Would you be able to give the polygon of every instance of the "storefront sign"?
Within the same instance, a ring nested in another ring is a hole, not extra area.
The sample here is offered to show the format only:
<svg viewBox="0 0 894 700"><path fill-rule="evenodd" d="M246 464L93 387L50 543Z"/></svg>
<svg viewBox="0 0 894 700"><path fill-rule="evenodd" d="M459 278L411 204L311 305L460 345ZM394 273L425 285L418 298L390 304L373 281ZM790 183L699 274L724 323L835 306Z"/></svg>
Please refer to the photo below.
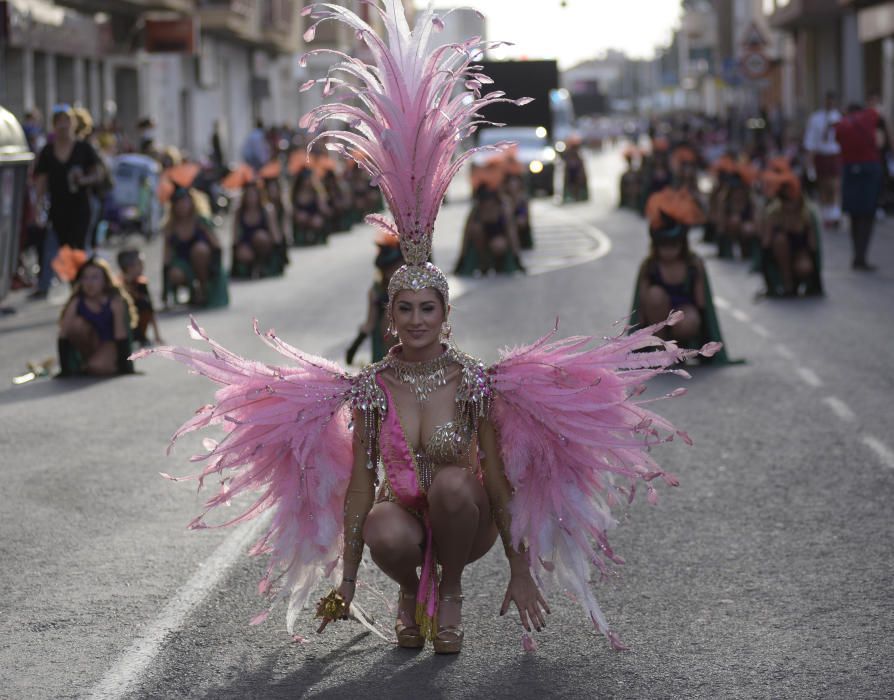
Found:
<svg viewBox="0 0 894 700"><path fill-rule="evenodd" d="M145 20L145 50L150 53L177 53L194 54L198 53L199 42L198 37L199 31L197 18L191 17L179 17L158 19L150 18Z"/></svg>

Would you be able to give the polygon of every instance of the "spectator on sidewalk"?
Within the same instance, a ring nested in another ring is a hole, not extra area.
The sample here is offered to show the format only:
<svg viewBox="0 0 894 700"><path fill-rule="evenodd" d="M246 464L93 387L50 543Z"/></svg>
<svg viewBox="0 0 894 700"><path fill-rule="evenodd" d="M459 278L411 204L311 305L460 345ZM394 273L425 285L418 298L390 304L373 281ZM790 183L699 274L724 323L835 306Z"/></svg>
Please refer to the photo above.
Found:
<svg viewBox="0 0 894 700"><path fill-rule="evenodd" d="M31 298L45 298L53 278L51 263L61 245L67 245L74 249L85 250L91 218L90 188L96 185L101 177L99 170L99 158L93 147L75 137L75 124L73 110L67 105L60 105L54 109L52 120L54 139L40 151L34 170L37 206L42 207L46 196L49 200L47 232L44 238L38 289Z"/></svg>
<svg viewBox="0 0 894 700"><path fill-rule="evenodd" d="M43 116L38 108L32 108L25 113L22 125L29 147L33 153L38 154L46 144L46 135L44 131Z"/></svg>
<svg viewBox="0 0 894 700"><path fill-rule="evenodd" d="M272 154L262 120L258 119L254 128L247 137L242 150L242 160L249 165L256 171L260 169L271 160Z"/></svg>
<svg viewBox="0 0 894 700"><path fill-rule="evenodd" d="M61 376L65 377L83 374L102 376L133 373L133 364L128 358L131 351L130 333L136 322L136 314L132 301L126 291L116 284L107 263L99 258L94 257L87 260L78 271L72 293L61 314L59 324L58 347Z"/></svg>
<svg viewBox="0 0 894 700"><path fill-rule="evenodd" d="M868 106L879 114L876 138L880 153L880 160L882 167L882 180L878 206L881 214L894 207L894 197L892 177L893 173L890 165L894 155L890 131L887 121L884 116L881 98L877 95L872 95L868 100Z"/></svg>
<svg viewBox="0 0 894 700"><path fill-rule="evenodd" d="M877 133L879 126L879 115L873 108L865 109L859 105L850 105L847 114L836 124L836 137L840 146L843 165L842 196L842 208L850 217L853 248L852 269L859 271L872 271L876 268L869 264L866 258L874 225L882 177L881 155L877 140Z"/></svg>
<svg viewBox="0 0 894 700"><path fill-rule="evenodd" d="M213 129L211 139L211 160L216 169L220 170L225 166L226 161L223 149L221 132L219 119L213 122Z"/></svg>
<svg viewBox="0 0 894 700"><path fill-rule="evenodd" d="M804 139L804 147L808 154L807 168L808 172L808 179L816 181L822 218L826 227L835 228L840 224L841 210L838 199L841 175L841 148L836 137L836 125L841 118L835 94L830 92L826 95L824 108L813 113L807 121Z"/></svg>

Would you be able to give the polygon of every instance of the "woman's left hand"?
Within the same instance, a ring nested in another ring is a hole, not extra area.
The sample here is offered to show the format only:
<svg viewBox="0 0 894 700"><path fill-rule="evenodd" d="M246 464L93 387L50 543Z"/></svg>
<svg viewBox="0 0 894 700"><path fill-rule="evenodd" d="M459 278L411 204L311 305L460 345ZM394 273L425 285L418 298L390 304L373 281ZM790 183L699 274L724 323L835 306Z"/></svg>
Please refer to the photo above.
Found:
<svg viewBox="0 0 894 700"><path fill-rule="evenodd" d="M550 609L540 592L536 584L528 571L512 573L500 612L501 617L508 611L510 602L515 602L518 609L521 621L525 630L530 632L532 624L535 630L540 631L545 625L544 613L551 614Z"/></svg>

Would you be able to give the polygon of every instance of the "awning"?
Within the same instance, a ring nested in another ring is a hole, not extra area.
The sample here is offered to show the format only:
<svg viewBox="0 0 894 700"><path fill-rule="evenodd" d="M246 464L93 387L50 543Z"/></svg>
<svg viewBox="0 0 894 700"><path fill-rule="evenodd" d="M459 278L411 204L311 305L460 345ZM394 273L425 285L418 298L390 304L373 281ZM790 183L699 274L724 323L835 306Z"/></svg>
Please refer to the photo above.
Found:
<svg viewBox="0 0 894 700"><path fill-rule="evenodd" d="M894 35L894 2L889 2L863 9L858 12L858 32L860 40L865 43L888 37Z"/></svg>
<svg viewBox="0 0 894 700"><path fill-rule="evenodd" d="M789 31L821 24L842 14L844 10L839 0L791 0L788 4L775 10L769 18L770 27Z"/></svg>

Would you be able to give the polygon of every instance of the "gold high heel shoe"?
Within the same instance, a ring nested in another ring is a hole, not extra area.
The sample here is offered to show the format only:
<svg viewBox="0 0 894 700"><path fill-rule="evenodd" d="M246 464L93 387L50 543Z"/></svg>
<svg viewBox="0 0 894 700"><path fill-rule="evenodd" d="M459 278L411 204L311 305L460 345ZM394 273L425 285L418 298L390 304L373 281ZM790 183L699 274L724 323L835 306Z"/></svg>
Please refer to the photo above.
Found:
<svg viewBox="0 0 894 700"><path fill-rule="evenodd" d="M460 652L462 647L464 632L462 624L443 627L439 626L433 642L434 652L438 654L455 654ZM448 602L457 603L461 605L464 598L464 595L448 595L440 596L440 603Z"/></svg>
<svg viewBox="0 0 894 700"><path fill-rule="evenodd" d="M425 639L420 630L418 624L408 625L403 622L400 611L395 626L395 630L398 646L402 648L418 649L424 647ZM415 600L415 594L410 595L401 590L399 593L399 601L398 606L404 600Z"/></svg>

